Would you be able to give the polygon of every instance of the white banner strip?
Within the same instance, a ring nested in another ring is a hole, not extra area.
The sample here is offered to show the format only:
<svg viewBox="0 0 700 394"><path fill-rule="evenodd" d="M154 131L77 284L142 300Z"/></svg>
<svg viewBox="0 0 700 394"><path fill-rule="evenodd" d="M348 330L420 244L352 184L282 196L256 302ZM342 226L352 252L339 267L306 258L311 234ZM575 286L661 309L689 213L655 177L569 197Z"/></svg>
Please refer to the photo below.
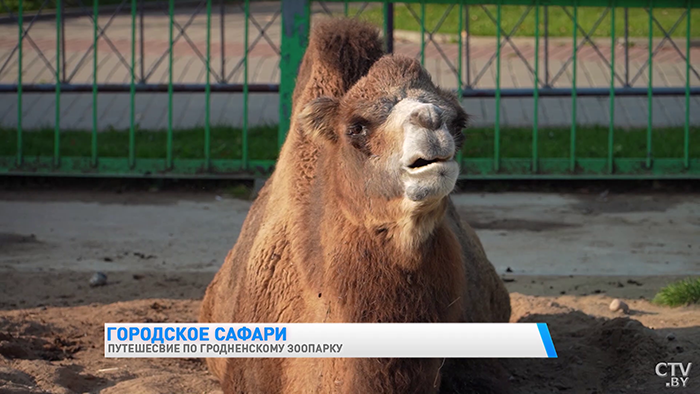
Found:
<svg viewBox="0 0 700 394"><path fill-rule="evenodd" d="M112 358L267 358L502 358L553 358L557 357L546 323L304 323L282 324L243 324L153 323L149 324L123 323L105 323L105 357Z"/></svg>

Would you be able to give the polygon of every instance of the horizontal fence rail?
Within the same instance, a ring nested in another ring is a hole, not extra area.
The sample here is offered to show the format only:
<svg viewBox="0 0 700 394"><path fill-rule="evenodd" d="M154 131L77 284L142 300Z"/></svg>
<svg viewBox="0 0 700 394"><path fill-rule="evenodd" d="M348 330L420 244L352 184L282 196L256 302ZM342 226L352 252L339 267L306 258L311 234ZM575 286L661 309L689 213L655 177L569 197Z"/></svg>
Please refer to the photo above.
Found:
<svg viewBox="0 0 700 394"><path fill-rule="evenodd" d="M467 128L465 148L458 156L462 178L497 179L617 179L700 178L700 122L695 122L700 85L700 28L700 0L564 0L418 1L388 2L283 0L278 2L209 0L43 0L15 2L0 0L0 108L0 117L16 119L10 127L0 118L0 174L115 177L250 178L269 175L288 130L294 84L313 20L330 15L364 19L380 27L386 51L414 56L429 70L438 84L456 92L474 118L489 116L491 124ZM580 124L587 111L607 112L607 123L593 126ZM504 106L514 101L526 125L509 125ZM675 126L661 125L655 116L660 110L675 121ZM544 125L543 115L565 119L565 126ZM70 116L90 125L82 130L65 126ZM232 111L241 114L235 125L217 121ZM642 127L631 127L620 120L620 115L645 121ZM103 126L110 113L121 127ZM180 127L188 118L197 118L196 126ZM159 118L151 127L142 122L144 118ZM600 67L590 70L585 64L595 61ZM39 118L46 119L46 126L35 127ZM668 97L672 104L656 101Z"/></svg>

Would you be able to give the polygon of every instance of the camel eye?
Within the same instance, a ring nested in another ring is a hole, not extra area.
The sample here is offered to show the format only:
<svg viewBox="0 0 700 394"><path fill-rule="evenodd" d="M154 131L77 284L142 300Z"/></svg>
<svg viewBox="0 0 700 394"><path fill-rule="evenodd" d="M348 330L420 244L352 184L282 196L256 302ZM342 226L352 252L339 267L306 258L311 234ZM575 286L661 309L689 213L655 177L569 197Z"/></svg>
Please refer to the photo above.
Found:
<svg viewBox="0 0 700 394"><path fill-rule="evenodd" d="M348 127L347 134L350 136L366 136L367 134L367 128L364 124L360 123L353 123Z"/></svg>
<svg viewBox="0 0 700 394"><path fill-rule="evenodd" d="M467 124L467 119L463 117L459 116L456 118L451 122L450 123L450 127L454 132L461 133L464 128L466 128Z"/></svg>

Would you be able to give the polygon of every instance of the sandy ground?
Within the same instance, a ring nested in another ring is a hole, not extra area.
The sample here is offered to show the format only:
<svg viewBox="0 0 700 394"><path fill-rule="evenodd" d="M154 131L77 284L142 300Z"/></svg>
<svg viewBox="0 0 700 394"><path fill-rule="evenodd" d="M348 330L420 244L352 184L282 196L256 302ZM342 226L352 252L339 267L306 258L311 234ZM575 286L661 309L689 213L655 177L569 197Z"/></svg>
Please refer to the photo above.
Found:
<svg viewBox="0 0 700 394"><path fill-rule="evenodd" d="M194 322L203 292L237 235L250 203L203 193L5 192L0 195L0 393L216 393L219 389L199 359L104 359L103 328L104 322ZM547 322L560 358L548 360L504 360L515 393L656 393L666 389L667 380L653 374L657 362L695 362L687 388L675 390L682 393L700 393L697 365L700 355L700 307L663 308L649 302L659 288L679 278L700 273L700 199L695 195L569 195L526 193L459 194L454 199L461 213L478 231L488 253L509 288L513 307L512 322ZM622 298L632 307L629 316L608 311L608 305L613 298ZM108 284L97 288L88 286L89 277L97 270L107 273Z"/></svg>

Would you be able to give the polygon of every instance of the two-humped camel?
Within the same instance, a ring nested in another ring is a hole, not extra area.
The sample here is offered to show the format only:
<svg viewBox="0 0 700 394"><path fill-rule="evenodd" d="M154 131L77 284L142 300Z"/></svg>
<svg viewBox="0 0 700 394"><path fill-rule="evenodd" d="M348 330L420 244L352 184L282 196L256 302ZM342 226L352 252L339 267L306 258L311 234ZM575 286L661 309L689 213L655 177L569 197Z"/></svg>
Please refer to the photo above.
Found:
<svg viewBox="0 0 700 394"><path fill-rule="evenodd" d="M449 197L460 171L454 157L462 145L467 116L454 95L437 87L416 59L383 53L377 29L358 21L333 19L317 24L312 30L309 45L301 65L294 92L291 125L274 172L261 191L249 212L237 242L205 293L200 322L508 322L510 314L509 296L474 231L460 220ZM494 360L388 359L232 359L207 359L209 367L221 382L224 393L269 394L341 393L354 394L393 393L505 393L501 366Z"/></svg>

